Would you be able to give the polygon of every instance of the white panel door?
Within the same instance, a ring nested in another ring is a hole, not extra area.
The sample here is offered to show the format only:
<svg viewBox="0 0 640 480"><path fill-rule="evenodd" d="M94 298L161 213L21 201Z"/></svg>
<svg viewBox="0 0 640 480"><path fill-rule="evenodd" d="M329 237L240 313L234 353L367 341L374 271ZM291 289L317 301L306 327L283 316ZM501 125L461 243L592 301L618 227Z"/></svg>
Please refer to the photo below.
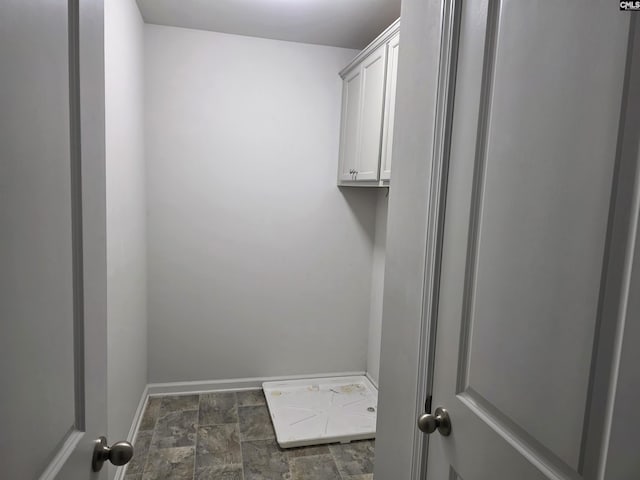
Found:
<svg viewBox="0 0 640 480"><path fill-rule="evenodd" d="M380 180L390 180L391 176L391 170L393 139L393 133L395 121L395 109L396 89L398 65L400 37L399 32L392 37L388 43L387 58L387 73L385 97L384 119L382 149L380 171Z"/></svg>
<svg viewBox="0 0 640 480"><path fill-rule="evenodd" d="M343 80L342 119L341 134L340 168L339 181L350 181L354 180L354 172L357 166L359 150L361 103L362 81L361 66L358 66L347 74Z"/></svg>
<svg viewBox="0 0 640 480"><path fill-rule="evenodd" d="M381 147L381 138L383 114L386 60L386 45L382 45L364 60L362 66L362 101L360 127L360 151L358 157L356 180L379 180L379 167Z"/></svg>
<svg viewBox="0 0 640 480"><path fill-rule="evenodd" d="M18 480L42 479L81 480L106 476L90 472L94 440L106 430L106 337L104 221L104 113L102 50L102 2L87 0L79 3L65 0L22 0L0 2L0 226L0 366L0 425L0 477ZM79 34L84 51L80 54L76 40Z"/></svg>
<svg viewBox="0 0 640 480"><path fill-rule="evenodd" d="M459 24L459 44L451 113L451 138L444 216L434 367L432 408L447 408L453 425L450 437L435 432L429 437L427 479L500 480L594 479L629 480L640 478L640 464L618 476L606 475L612 405L616 403L615 365L621 360L616 348L624 322L625 270L635 230L634 188L621 172L637 170L637 124L624 126L622 107L629 100L624 78L632 58L638 63L638 49L629 52L631 14L618 10L618 3L595 0L519 1L452 2ZM624 155L621 142L625 135L635 135L635 155Z"/></svg>

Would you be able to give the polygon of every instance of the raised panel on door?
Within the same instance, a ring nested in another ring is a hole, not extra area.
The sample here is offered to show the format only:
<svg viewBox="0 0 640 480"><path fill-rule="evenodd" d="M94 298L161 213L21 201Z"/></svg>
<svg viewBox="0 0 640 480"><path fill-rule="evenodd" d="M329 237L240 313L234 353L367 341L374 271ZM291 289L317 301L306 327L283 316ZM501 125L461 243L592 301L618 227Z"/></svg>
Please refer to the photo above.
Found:
<svg viewBox="0 0 640 480"><path fill-rule="evenodd" d="M106 388L106 308L102 301L106 295L106 274L104 242L104 122L103 71L102 1L69 2L65 0L22 0L18 2L0 2L0 62L3 66L0 87L0 296L0 425L0 465L2 478L80 480L106 478L91 472L91 457L94 440L106 430L106 409L104 403ZM83 52L78 51L77 37L82 38ZM86 100L80 105L80 83Z"/></svg>
<svg viewBox="0 0 640 480"><path fill-rule="evenodd" d="M591 406L598 403L591 382L595 362L607 360L596 356L603 298L607 298L603 274L608 266L607 237L611 222L611 201L616 182L615 171L630 19L611 5L596 1L523 2L508 0L475 2L447 2L459 15L459 39L444 222L432 406L443 406L450 411L454 432L451 437L431 436L429 444L428 480L444 478L453 470L465 480L502 478L535 479L597 479L596 468L585 470L585 456L607 442L588 421Z"/></svg>
<svg viewBox="0 0 640 480"><path fill-rule="evenodd" d="M1 215L3 229L1 237L2 279L0 309L4 327L0 340L4 378L1 397L3 434L0 438L0 457L4 474L11 478L35 478L43 473L56 448L69 434L75 425L73 317L73 295L69 123L69 100L67 10L66 0L49 3L46 14L33 15L35 8L43 8L37 1L26 2L19 8L4 5L0 10L1 27L0 56L5 66L0 92L3 104L0 134L1 156L0 171ZM33 35L19 43L10 41L30 30Z"/></svg>
<svg viewBox="0 0 640 480"><path fill-rule="evenodd" d="M383 136L380 170L380 180L390 180L391 176L391 170L393 139L393 134L395 119L395 105L397 76L399 52L400 34L398 33L392 37L388 43L387 60L387 72L384 115Z"/></svg>
<svg viewBox="0 0 640 480"><path fill-rule="evenodd" d="M359 140L360 132L359 128L361 111L361 94L362 82L361 67L357 66L343 78L343 94L340 161L339 181L349 181L353 180L353 172L357 167L357 160L359 152Z"/></svg>
<svg viewBox="0 0 640 480"><path fill-rule="evenodd" d="M386 58L386 45L382 45L362 62L362 100L360 126L360 148L356 170L357 170L356 180L379 180L379 167L381 147L381 138L383 114Z"/></svg>

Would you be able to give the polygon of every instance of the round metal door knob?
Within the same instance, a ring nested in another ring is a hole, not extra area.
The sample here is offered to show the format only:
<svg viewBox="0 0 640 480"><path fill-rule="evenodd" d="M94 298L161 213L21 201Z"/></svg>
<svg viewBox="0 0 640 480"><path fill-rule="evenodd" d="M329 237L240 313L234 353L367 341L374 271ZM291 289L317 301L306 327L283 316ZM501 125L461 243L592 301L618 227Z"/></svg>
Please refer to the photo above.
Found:
<svg viewBox="0 0 640 480"><path fill-rule="evenodd" d="M96 440L92 460L92 470L96 472L100 471L105 461L109 460L114 466L121 466L127 464L133 456L134 452L133 446L128 441L121 441L114 444L110 447L108 446L106 438L103 436Z"/></svg>
<svg viewBox="0 0 640 480"><path fill-rule="evenodd" d="M423 433L430 434L438 430L439 433L444 436L449 436L451 432L451 424L450 417L446 409L438 406L433 414L424 414L419 417L418 422L418 427Z"/></svg>

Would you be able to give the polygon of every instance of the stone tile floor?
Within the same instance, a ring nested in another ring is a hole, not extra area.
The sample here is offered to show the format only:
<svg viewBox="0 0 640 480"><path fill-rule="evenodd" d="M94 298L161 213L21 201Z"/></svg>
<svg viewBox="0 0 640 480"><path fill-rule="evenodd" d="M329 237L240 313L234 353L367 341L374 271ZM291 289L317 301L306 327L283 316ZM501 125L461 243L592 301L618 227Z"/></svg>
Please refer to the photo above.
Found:
<svg viewBox="0 0 640 480"><path fill-rule="evenodd" d="M262 390L247 391L211 393L196 395L154 397L149 399L135 441L135 454L126 471L125 480L359 480L373 480L374 440L282 450L275 441L275 435Z"/></svg>

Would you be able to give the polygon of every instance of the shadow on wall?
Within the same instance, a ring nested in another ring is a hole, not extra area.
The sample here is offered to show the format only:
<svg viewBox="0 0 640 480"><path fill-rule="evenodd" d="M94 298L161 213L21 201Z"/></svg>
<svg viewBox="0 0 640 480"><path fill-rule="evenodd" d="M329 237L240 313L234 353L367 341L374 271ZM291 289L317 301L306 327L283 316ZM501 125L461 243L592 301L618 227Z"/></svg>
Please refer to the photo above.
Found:
<svg viewBox="0 0 640 480"><path fill-rule="evenodd" d="M378 188L368 187L349 187L339 186L338 188L359 226L373 245L375 239L376 221L376 207Z"/></svg>

